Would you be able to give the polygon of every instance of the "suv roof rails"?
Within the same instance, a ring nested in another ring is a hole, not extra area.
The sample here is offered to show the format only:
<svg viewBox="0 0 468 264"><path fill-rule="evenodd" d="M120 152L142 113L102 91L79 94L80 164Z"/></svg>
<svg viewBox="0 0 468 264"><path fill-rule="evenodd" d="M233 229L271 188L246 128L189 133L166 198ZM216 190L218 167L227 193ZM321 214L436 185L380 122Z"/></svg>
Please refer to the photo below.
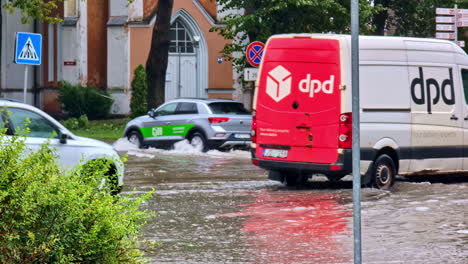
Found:
<svg viewBox="0 0 468 264"><path fill-rule="evenodd" d="M233 101L232 99L216 98L205 98L189 97L179 97L181 98L176 98L176 100L182 99L193 100L210 101L218 101L220 100Z"/></svg>

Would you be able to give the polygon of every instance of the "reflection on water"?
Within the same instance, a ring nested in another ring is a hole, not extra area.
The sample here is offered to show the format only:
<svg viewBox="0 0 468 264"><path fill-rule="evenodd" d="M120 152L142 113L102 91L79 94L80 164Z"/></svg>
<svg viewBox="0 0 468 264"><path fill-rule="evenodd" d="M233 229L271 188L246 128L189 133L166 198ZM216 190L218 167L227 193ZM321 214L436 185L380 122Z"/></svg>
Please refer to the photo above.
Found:
<svg viewBox="0 0 468 264"><path fill-rule="evenodd" d="M158 215L148 223L143 232L146 239L163 242L162 247L146 253L150 263L242 264L247 263L306 263L333 264L352 263L353 245L351 216L352 208L352 184L350 176L339 182L330 184L323 176L316 177L300 190L286 188L277 182L268 181L264 171L251 164L249 151L220 152L214 150L207 153L192 152L188 146L171 150L146 149L141 150L129 145L125 139L114 144L121 154L129 154L126 170L124 192L139 193L155 189L155 197L147 203L148 209L155 211ZM362 190L362 228L363 263L370 264L403 263L420 264L468 264L468 258L468 181L466 177L450 178L436 178L425 177L420 180L399 178L394 189L390 192L366 188Z"/></svg>
<svg viewBox="0 0 468 264"><path fill-rule="evenodd" d="M319 193L303 192L265 191L258 192L253 203L240 205L242 211L238 213L221 214L217 217L248 217L242 223L242 231L250 234L248 243L252 245L251 251L254 255L257 263L308 263L312 260L322 263L347 263L352 262L352 252L349 248L350 236L349 228L351 213L347 208L337 202L337 195Z"/></svg>

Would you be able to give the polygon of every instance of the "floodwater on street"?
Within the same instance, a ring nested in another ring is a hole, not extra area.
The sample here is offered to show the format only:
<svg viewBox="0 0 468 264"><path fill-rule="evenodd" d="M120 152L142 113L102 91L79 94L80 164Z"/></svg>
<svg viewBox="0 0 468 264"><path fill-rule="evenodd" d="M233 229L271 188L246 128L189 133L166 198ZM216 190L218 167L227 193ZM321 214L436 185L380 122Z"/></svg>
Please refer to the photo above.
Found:
<svg viewBox="0 0 468 264"><path fill-rule="evenodd" d="M160 241L160 246L152 249L142 246L151 263L353 263L352 184L350 175L338 183L327 182L323 176L317 176L305 186L300 188L288 188L279 183L267 180L266 172L251 164L249 151L242 151L197 153L186 143L179 143L174 150L168 151L152 149L140 150L134 148L125 140L121 139L114 144L120 154L128 154L124 193L141 193L155 189L155 195L145 206L157 214L143 230L144 239ZM362 263L438 263L468 264L468 177L453 177L424 178L415 180L400 178L391 192L367 188L362 189Z"/></svg>

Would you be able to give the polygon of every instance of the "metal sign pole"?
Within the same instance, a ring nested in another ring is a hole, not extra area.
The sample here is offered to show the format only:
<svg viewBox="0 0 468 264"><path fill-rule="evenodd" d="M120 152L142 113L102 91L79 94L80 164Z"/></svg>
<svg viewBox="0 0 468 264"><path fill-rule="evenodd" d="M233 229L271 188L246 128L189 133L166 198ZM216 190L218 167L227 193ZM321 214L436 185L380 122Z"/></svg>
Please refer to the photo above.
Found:
<svg viewBox="0 0 468 264"><path fill-rule="evenodd" d="M353 223L354 245L354 264L362 264L361 243L361 186L360 163L360 122L359 83L359 0L351 0L351 19L352 67L352 134L353 141L352 142L352 160L353 182Z"/></svg>
<svg viewBox="0 0 468 264"><path fill-rule="evenodd" d="M24 83L23 98L23 103L28 103L26 102L27 92L27 85L28 81L27 83L28 77L28 70L29 66L27 65L25 65Z"/></svg>
<svg viewBox="0 0 468 264"><path fill-rule="evenodd" d="M455 17L454 22L455 20L455 27L454 34L455 42L458 46L458 8L457 4L455 4L454 9L455 16L453 17Z"/></svg>

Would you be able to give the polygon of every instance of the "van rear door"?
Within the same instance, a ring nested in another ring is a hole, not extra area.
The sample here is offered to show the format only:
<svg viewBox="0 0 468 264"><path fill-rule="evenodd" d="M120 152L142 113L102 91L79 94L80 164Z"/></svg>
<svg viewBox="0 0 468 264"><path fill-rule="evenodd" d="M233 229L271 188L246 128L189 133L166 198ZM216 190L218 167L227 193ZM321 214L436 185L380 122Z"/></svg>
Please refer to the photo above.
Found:
<svg viewBox="0 0 468 264"><path fill-rule="evenodd" d="M338 153L339 120L341 103L339 86L341 82L340 65L340 42L335 39L316 39L309 37L297 37L293 38L273 38L267 44L261 68L256 101L257 141L256 156L261 159L297 162L324 163L333 163L337 161Z"/></svg>

